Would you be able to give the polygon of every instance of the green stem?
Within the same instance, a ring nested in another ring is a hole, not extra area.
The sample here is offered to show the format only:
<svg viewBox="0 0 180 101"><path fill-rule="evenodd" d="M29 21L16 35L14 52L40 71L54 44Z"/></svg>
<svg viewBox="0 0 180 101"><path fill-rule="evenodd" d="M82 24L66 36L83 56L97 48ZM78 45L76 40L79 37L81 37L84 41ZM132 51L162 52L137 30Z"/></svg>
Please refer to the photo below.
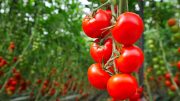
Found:
<svg viewBox="0 0 180 101"><path fill-rule="evenodd" d="M118 13L119 16L122 12L122 0L119 0Z"/></svg>
<svg viewBox="0 0 180 101"><path fill-rule="evenodd" d="M126 11L129 11L128 2L128 0L121 0L119 1L119 5L118 12L119 10L119 15Z"/></svg>
<svg viewBox="0 0 180 101"><path fill-rule="evenodd" d="M119 57L120 56L117 56L110 58L104 66L106 70L107 68L109 63L111 62L115 59Z"/></svg>
<svg viewBox="0 0 180 101"><path fill-rule="evenodd" d="M111 11L112 11L112 16L116 16L115 10L114 10L114 6L113 3L111 2ZM113 18L115 18L113 17ZM113 20L114 20L114 19Z"/></svg>
<svg viewBox="0 0 180 101"><path fill-rule="evenodd" d="M145 84L147 88L147 92L149 96L149 101L153 101L152 94L151 93L151 89L148 81L146 77L145 79Z"/></svg>
<svg viewBox="0 0 180 101"><path fill-rule="evenodd" d="M145 86L146 86L149 99L149 101L153 101L153 99L150 86L148 80L147 79L147 75L145 73L145 78L144 83L145 81ZM145 67L147 67L147 64L145 62Z"/></svg>
<svg viewBox="0 0 180 101"><path fill-rule="evenodd" d="M113 52L112 53L113 57L114 57L117 50L116 51L116 47L114 39L113 40ZM113 60L113 65L115 73L116 74L118 74L118 71L116 67L115 60Z"/></svg>
<svg viewBox="0 0 180 101"><path fill-rule="evenodd" d="M126 11L129 11L128 0L124 0L126 1Z"/></svg>
<svg viewBox="0 0 180 101"><path fill-rule="evenodd" d="M108 1L104 3L98 7L94 9L93 8L93 12L94 12L100 8L110 3L110 0L108 0Z"/></svg>

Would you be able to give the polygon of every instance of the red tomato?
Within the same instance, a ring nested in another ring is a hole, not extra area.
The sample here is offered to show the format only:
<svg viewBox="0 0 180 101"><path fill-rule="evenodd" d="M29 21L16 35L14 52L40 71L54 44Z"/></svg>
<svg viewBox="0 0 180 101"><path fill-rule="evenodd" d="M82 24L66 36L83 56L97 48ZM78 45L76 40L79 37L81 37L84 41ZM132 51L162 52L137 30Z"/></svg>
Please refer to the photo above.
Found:
<svg viewBox="0 0 180 101"><path fill-rule="evenodd" d="M108 61L111 56L112 52L112 39L108 38L110 39L105 40L103 44L103 45L100 46L97 42L99 42L99 40L97 40L91 45L90 49L90 53L95 62L100 63L104 62L105 63Z"/></svg>
<svg viewBox="0 0 180 101"><path fill-rule="evenodd" d="M174 79L175 83L179 86L180 85L180 81L178 77L174 77Z"/></svg>
<svg viewBox="0 0 180 101"><path fill-rule="evenodd" d="M89 17L91 16L87 16L83 19L82 23L82 27L86 35L92 38L100 38L105 36L109 31L102 30L105 28L111 25L111 20L109 14L105 11L101 9L100 9L93 15L95 16Z"/></svg>
<svg viewBox="0 0 180 101"><path fill-rule="evenodd" d="M177 67L180 71L180 61L178 61L177 63Z"/></svg>
<svg viewBox="0 0 180 101"><path fill-rule="evenodd" d="M170 88L171 91L176 91L176 87L173 85L171 85Z"/></svg>
<svg viewBox="0 0 180 101"><path fill-rule="evenodd" d="M115 13L117 13L118 7L119 6L115 5L114 8ZM107 5L106 8L106 10L111 10L111 6L109 5ZM113 1L115 0L111 0Z"/></svg>
<svg viewBox="0 0 180 101"><path fill-rule="evenodd" d="M143 21L140 16L134 13L130 12L126 12L126 13L121 14L118 18L114 28L112 30L112 34L115 40L120 43L126 45L130 45L136 42L141 36L143 32L144 28Z"/></svg>
<svg viewBox="0 0 180 101"><path fill-rule="evenodd" d="M130 46L126 47L123 47L122 49L122 53L120 57L115 60L116 65L119 71L123 73L130 73L134 72L138 70L142 64L144 60L144 56L143 53L139 47L135 46Z"/></svg>
<svg viewBox="0 0 180 101"><path fill-rule="evenodd" d="M178 49L178 53L180 53L180 46Z"/></svg>
<svg viewBox="0 0 180 101"><path fill-rule="evenodd" d="M153 78L155 77L151 76L149 78L151 81L155 79Z"/></svg>
<svg viewBox="0 0 180 101"><path fill-rule="evenodd" d="M56 93L56 89L54 88L52 88L49 93L50 96L52 96Z"/></svg>
<svg viewBox="0 0 180 101"><path fill-rule="evenodd" d="M15 86L10 86L6 88L8 94L10 94L10 95L15 92L16 89Z"/></svg>
<svg viewBox="0 0 180 101"><path fill-rule="evenodd" d="M136 79L132 76L128 74L117 74L113 76L108 80L107 86L107 90L110 96L116 99L120 100L124 100L134 95L138 86Z"/></svg>
<svg viewBox="0 0 180 101"><path fill-rule="evenodd" d="M106 10L106 12L109 16L109 19L112 19L112 11L110 10Z"/></svg>
<svg viewBox="0 0 180 101"><path fill-rule="evenodd" d="M89 67L87 75L88 75L88 79L91 85L96 88L101 90L106 89L108 80L109 80L110 76L109 74L102 69L102 65L99 63L95 63L97 64L93 64Z"/></svg>
<svg viewBox="0 0 180 101"><path fill-rule="evenodd" d="M168 25L171 26L175 25L176 23L176 19L172 18L171 17L168 21Z"/></svg>
<svg viewBox="0 0 180 101"><path fill-rule="evenodd" d="M171 86L171 81L170 80L166 80L165 83L166 86L169 87Z"/></svg>
<svg viewBox="0 0 180 101"><path fill-rule="evenodd" d="M139 87L137 90L138 93L141 94L142 94L144 89L142 88L144 87Z"/></svg>
<svg viewBox="0 0 180 101"><path fill-rule="evenodd" d="M134 95L129 98L129 101L140 101L140 95L137 91Z"/></svg>

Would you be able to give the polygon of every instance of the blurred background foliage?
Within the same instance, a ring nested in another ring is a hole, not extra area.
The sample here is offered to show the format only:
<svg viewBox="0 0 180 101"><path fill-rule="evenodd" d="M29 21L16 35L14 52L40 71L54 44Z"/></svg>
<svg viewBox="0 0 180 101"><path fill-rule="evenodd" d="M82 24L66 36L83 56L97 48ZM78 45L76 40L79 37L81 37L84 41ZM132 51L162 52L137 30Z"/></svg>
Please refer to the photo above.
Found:
<svg viewBox="0 0 180 101"><path fill-rule="evenodd" d="M20 0L0 0L0 56L7 60L8 65L5 66L5 68L0 68L0 71L3 71L4 75L0 77L0 84L3 85L8 79L13 74L10 72L14 68L20 70L24 78L30 81L32 85L39 79L44 80L57 81L63 85L59 87L57 92L61 91L68 80L73 77L76 80L72 80L70 84L72 87L76 82L78 86L78 90L74 91L71 89L69 89L67 94L78 93L82 90L86 92L92 93L89 90L89 85L86 74L88 68L93 62L89 54L90 39L85 36L82 31L81 24L82 17L91 10L95 8L102 3L98 0L89 0L88 4L84 4L85 0ZM172 17L179 17L179 4L171 0L167 1L162 0L158 1L152 0L144 0L144 20L146 28L145 33L145 38L150 39L155 35L153 34L146 34L147 33L154 33L150 31L153 29L163 29L167 28L167 20ZM134 12L139 13L138 0L129 0L129 10ZM1 90L0 97L5 99L11 98ZM15 48L13 52L8 49L11 43L15 43ZM51 76L50 77L49 72L55 68L56 72L55 75ZM13 64L11 62L15 56L18 58L17 62ZM149 62L151 57L158 54L151 55L147 55L146 58ZM166 35L168 36L160 35L166 37L163 39L167 39L170 37L170 33ZM35 95L39 94L38 90L34 91ZM32 90L31 87L27 91L29 94ZM160 33L168 33L167 29ZM58 92L54 97L61 96ZM16 92L14 96L19 96ZM91 88L92 92L95 91ZM169 45L170 43L164 45Z"/></svg>

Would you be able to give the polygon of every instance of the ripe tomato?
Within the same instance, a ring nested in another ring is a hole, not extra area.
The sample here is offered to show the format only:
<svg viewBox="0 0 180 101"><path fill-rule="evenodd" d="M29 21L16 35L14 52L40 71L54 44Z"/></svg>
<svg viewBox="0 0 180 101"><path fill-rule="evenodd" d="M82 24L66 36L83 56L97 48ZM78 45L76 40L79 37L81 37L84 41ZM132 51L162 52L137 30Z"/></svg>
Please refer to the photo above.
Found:
<svg viewBox="0 0 180 101"><path fill-rule="evenodd" d="M95 40L95 42L91 45L90 49L90 53L95 62L100 63L104 62L105 63L108 61L111 56L112 52L112 38L111 40L110 38L106 40L102 43L104 44L100 46L97 42L99 42L99 40Z"/></svg>
<svg viewBox="0 0 180 101"><path fill-rule="evenodd" d="M144 87L139 87L137 90L138 93L141 94L142 94L144 89L142 88Z"/></svg>
<svg viewBox="0 0 180 101"><path fill-rule="evenodd" d="M180 61L178 61L177 63L177 67L180 71Z"/></svg>
<svg viewBox="0 0 180 101"><path fill-rule="evenodd" d="M171 85L170 88L171 91L176 91L176 87L173 85Z"/></svg>
<svg viewBox="0 0 180 101"><path fill-rule="evenodd" d="M110 76L109 74L102 69L102 65L99 63L95 63L97 64L92 64L89 68L87 73L88 77L88 79L91 85L96 88L101 90L106 89L108 80L109 80Z"/></svg>
<svg viewBox="0 0 180 101"><path fill-rule="evenodd" d="M165 83L166 86L169 87L171 86L171 81L170 80L166 80Z"/></svg>
<svg viewBox="0 0 180 101"><path fill-rule="evenodd" d="M175 83L179 86L180 85L180 81L178 77L174 77L173 80L174 78Z"/></svg>
<svg viewBox="0 0 180 101"><path fill-rule="evenodd" d="M129 101L140 101L140 95L137 91L134 95L129 98Z"/></svg>
<svg viewBox="0 0 180 101"><path fill-rule="evenodd" d="M171 26L175 25L176 23L176 19L172 18L171 17L168 21L168 25Z"/></svg>
<svg viewBox="0 0 180 101"><path fill-rule="evenodd" d="M143 21L140 17L140 16L134 13L130 12L126 12L126 13L121 14L118 18L114 28L112 30L112 34L115 40L120 43L126 45L130 45L136 42L141 36L143 32L144 28Z"/></svg>
<svg viewBox="0 0 180 101"><path fill-rule="evenodd" d="M108 34L109 31L107 30L108 31L102 30L105 28L109 26L110 26L111 22L110 15L105 11L101 9L100 9L93 15L95 16L89 17L91 16L87 16L83 19L82 23L82 27L86 35L92 38L99 38L103 37L107 34Z"/></svg>
<svg viewBox="0 0 180 101"><path fill-rule="evenodd" d="M107 86L107 90L110 96L116 99L120 100L124 100L134 95L138 87L138 85L136 79L132 76L128 74L117 74L113 76L108 80Z"/></svg>
<svg viewBox="0 0 180 101"><path fill-rule="evenodd" d="M165 75L165 79L170 80L170 76L171 78L170 73L166 73Z"/></svg>
<svg viewBox="0 0 180 101"><path fill-rule="evenodd" d="M112 19L112 11L110 10L106 10L106 12L109 16L109 19Z"/></svg>
<svg viewBox="0 0 180 101"><path fill-rule="evenodd" d="M143 53L139 47L135 46L129 46L127 47L123 47L122 49L122 53L120 57L115 60L116 66L119 71L123 73L131 73L137 71L142 64L144 60L144 56Z"/></svg>

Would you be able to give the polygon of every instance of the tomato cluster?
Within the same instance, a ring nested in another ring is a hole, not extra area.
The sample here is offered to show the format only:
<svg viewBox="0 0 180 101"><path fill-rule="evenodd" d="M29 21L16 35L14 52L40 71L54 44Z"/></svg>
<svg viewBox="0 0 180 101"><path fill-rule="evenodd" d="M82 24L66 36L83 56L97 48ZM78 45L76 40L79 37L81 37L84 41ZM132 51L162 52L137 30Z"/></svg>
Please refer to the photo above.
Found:
<svg viewBox="0 0 180 101"><path fill-rule="evenodd" d="M24 79L21 74L20 71L15 68L14 68L12 72L13 76L9 78L5 86L6 93L9 95L11 95L15 93L15 91L19 91L17 92L21 93L26 90L30 83L29 81Z"/></svg>
<svg viewBox="0 0 180 101"><path fill-rule="evenodd" d="M180 26L178 26L178 23L175 18L170 18L167 22L168 26L169 26L171 31L173 34L171 40L174 42L178 42L180 39L180 35L179 28Z"/></svg>
<svg viewBox="0 0 180 101"><path fill-rule="evenodd" d="M170 79L170 73L166 73L165 76L165 85L172 91L176 91L176 89L175 84L174 86ZM179 74L177 74L173 79L177 85L178 86L180 86Z"/></svg>
<svg viewBox="0 0 180 101"><path fill-rule="evenodd" d="M137 101L139 100L142 93L142 90L140 93L136 78L131 75L133 72L137 72L141 66L144 60L144 56L142 50L137 46L133 45L141 36L143 32L144 28L143 22L140 16L132 12L126 12L122 14L117 18L116 23L111 23L112 19L112 15L110 10L105 10L99 9L91 15L87 15L83 20L82 23L82 27L84 32L88 37L95 38L95 40L90 47L90 54L93 59L96 63L92 64L89 68L87 73L90 84L94 87L101 90L107 90L109 94L113 99L117 100L121 100L130 99L130 101Z"/></svg>

